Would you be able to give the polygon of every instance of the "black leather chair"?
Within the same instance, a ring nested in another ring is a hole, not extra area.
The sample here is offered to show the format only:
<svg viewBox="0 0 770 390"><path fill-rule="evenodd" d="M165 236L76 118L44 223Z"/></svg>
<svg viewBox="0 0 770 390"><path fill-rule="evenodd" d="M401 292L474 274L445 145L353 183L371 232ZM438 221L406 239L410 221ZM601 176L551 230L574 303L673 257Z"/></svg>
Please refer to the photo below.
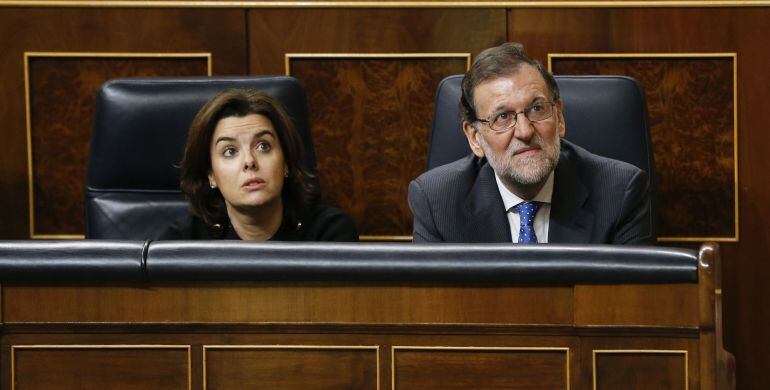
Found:
<svg viewBox="0 0 770 390"><path fill-rule="evenodd" d="M190 124L194 116L207 101L221 91L230 88L248 88L259 89L281 101L288 111L305 143L309 168L315 171L315 156L309 127L305 94L297 80L290 77L246 77L240 78L165 78L112 80L104 84L98 93L95 110L85 195L86 213L86 238L113 239L146 239L156 237L169 223L187 214L187 204L179 188L179 167Z"/></svg>
<svg viewBox="0 0 770 390"><path fill-rule="evenodd" d="M619 76L556 76L564 106L567 139L595 154L627 162L644 170L650 175L652 196L652 216L656 216L654 159L650 135L645 94L639 84L634 78ZM462 129L459 105L463 75L453 75L442 80L437 89L429 147L427 170L455 161L472 152Z"/></svg>

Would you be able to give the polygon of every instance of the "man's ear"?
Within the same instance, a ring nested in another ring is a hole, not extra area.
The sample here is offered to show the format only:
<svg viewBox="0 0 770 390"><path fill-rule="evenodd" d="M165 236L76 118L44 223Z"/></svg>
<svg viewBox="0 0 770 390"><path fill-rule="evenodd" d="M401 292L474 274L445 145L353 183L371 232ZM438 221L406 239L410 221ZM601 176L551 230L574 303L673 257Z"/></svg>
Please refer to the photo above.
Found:
<svg viewBox="0 0 770 390"><path fill-rule="evenodd" d="M474 154L478 157L484 157L484 152L480 145L479 137L481 137L479 132L473 125L473 124L467 121L463 121L463 130L465 134L468 141L470 147Z"/></svg>
<svg viewBox="0 0 770 390"><path fill-rule="evenodd" d="M556 102L556 106L557 112L556 114L558 118L558 133L560 138L564 138L564 137L566 133L566 127L564 118L563 113L563 102L560 98Z"/></svg>

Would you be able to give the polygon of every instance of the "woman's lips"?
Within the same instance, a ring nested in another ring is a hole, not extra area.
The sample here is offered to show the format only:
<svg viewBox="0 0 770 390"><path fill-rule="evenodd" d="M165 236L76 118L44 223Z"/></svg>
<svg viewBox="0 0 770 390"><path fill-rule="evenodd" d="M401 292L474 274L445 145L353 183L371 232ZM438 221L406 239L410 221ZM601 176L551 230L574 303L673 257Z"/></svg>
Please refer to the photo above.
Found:
<svg viewBox="0 0 770 390"><path fill-rule="evenodd" d="M262 188L266 186L266 182L263 180L258 178L256 179L251 179L246 181L241 187L247 190L257 190Z"/></svg>

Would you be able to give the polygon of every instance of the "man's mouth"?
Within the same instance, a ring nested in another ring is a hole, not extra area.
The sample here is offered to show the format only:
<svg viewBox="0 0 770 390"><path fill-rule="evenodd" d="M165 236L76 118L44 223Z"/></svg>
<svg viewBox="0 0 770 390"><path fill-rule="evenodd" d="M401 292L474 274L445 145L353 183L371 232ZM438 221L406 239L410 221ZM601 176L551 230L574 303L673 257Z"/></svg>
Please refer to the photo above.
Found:
<svg viewBox="0 0 770 390"><path fill-rule="evenodd" d="M529 147L520 148L514 152L514 156L524 156L528 155L533 154L541 150L541 148L536 146L531 146Z"/></svg>

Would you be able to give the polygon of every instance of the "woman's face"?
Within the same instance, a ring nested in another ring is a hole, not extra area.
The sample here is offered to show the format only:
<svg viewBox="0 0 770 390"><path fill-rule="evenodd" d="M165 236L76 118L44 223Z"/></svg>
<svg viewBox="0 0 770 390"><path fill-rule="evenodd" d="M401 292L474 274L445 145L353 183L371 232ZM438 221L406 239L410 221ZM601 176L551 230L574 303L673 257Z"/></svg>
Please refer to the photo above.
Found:
<svg viewBox="0 0 770 390"><path fill-rule="evenodd" d="M250 114L243 117L226 117L218 122L213 135L210 147L211 163L212 169L208 176L210 183L218 187L226 202L228 211L237 210L246 211L250 208L273 207L281 204L281 194L287 169L281 145L273 125L267 117L257 114Z"/></svg>

